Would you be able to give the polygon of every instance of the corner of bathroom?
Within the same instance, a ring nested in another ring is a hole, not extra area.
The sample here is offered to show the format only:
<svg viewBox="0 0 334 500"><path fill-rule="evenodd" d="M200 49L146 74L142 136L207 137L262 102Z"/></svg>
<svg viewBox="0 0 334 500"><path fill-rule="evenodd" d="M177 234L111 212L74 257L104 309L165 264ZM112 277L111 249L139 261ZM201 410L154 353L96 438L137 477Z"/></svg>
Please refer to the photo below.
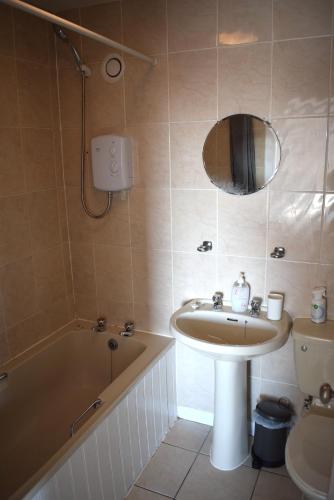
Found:
<svg viewBox="0 0 334 500"><path fill-rule="evenodd" d="M57 0L0 0L0 498L34 500L164 500L316 500L334 499L334 94L333 72L334 0Z"/></svg>

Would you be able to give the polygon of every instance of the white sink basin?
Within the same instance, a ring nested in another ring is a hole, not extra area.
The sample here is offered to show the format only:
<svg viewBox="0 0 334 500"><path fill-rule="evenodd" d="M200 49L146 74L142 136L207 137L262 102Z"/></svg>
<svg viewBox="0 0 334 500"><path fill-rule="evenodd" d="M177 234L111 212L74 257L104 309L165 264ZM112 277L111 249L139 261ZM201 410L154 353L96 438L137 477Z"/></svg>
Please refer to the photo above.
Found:
<svg viewBox="0 0 334 500"><path fill-rule="evenodd" d="M265 354L280 348L287 341L291 325L291 320L288 314L284 312L280 321L271 321L267 319L265 313L261 313L260 317L252 317L247 313L233 313L228 306L221 310L214 310L210 301L203 301L198 309L193 309L194 300L175 312L171 318L170 327L176 339L189 346L215 359L238 361L245 361L257 356Z"/></svg>
<svg viewBox="0 0 334 500"><path fill-rule="evenodd" d="M213 359L215 363L215 397L213 437L210 458L212 465L221 470L232 470L240 466L248 458L247 411L247 365L246 361L254 357L266 354L280 348L287 341L292 322L290 316L284 310L281 321L271 321L267 319L265 313L261 313L259 317L252 317L247 313L233 313L229 307L219 310L213 309L212 302L205 299L196 299L177 310L172 316L170 322L170 329L177 340ZM200 304L198 308L193 307Z"/></svg>

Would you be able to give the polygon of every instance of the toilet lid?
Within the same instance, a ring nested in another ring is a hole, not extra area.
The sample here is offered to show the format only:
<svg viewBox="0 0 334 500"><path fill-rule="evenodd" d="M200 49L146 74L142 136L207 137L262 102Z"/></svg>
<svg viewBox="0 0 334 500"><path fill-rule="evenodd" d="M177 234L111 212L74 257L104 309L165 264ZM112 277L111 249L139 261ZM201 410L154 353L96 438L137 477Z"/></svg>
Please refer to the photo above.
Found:
<svg viewBox="0 0 334 500"><path fill-rule="evenodd" d="M307 417L303 417L296 425L291 432L288 439L286 449L286 466L292 478L303 492L316 498L321 499L326 499L329 490L329 486L334 453L334 416L315 415L311 413Z"/></svg>

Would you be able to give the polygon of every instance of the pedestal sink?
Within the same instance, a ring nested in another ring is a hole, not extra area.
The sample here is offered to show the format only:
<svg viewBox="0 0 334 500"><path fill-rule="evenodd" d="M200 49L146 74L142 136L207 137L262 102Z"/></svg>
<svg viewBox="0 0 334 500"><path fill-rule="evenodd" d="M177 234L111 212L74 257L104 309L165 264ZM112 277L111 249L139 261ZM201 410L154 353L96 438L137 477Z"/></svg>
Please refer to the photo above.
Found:
<svg viewBox="0 0 334 500"><path fill-rule="evenodd" d="M215 393L213 439L210 456L212 466L222 470L232 470L240 466L248 458L247 413L247 360L273 351L280 348L287 340L292 322L287 312L283 311L281 321L271 321L267 319L265 313L261 312L259 317L253 317L246 313L233 313L228 306L221 309L214 309L212 303L205 299L196 299L177 310L172 316L170 322L170 330L177 340L190 347L212 358L215 363Z"/></svg>

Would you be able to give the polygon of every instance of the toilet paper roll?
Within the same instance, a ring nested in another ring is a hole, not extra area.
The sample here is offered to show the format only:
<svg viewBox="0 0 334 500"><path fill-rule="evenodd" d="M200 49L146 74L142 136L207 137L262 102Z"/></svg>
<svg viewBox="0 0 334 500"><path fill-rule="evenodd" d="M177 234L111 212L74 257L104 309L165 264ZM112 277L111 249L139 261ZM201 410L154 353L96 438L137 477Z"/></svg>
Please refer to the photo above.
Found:
<svg viewBox="0 0 334 500"><path fill-rule="evenodd" d="M271 320L280 320L282 316L283 304L283 295L278 293L270 293L268 296L267 314L267 318Z"/></svg>

